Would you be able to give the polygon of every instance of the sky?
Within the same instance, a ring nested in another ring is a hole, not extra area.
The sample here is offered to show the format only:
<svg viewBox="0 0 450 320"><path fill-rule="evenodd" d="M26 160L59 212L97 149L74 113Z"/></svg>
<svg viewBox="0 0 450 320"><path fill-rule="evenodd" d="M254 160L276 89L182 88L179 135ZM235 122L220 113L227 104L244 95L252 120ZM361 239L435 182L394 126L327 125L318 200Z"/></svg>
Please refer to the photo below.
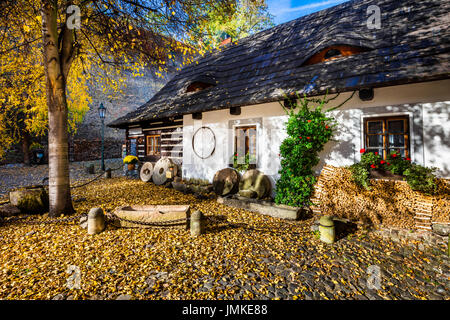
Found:
<svg viewBox="0 0 450 320"><path fill-rule="evenodd" d="M274 21L276 25L289 21L308 14L328 8L337 5L341 3L346 2L346 0L266 0L268 5L269 11L274 17Z"/></svg>

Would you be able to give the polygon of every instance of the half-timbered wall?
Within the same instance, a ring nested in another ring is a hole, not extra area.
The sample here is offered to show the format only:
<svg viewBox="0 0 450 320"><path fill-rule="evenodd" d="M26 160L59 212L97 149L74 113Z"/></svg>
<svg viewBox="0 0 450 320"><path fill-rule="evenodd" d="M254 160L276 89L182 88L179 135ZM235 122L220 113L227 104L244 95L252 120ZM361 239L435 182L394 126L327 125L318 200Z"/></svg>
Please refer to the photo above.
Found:
<svg viewBox="0 0 450 320"><path fill-rule="evenodd" d="M157 122L153 122L140 126L129 127L126 134L127 146L127 154L132 154L134 150L134 145L136 145L136 156L142 161L156 163L161 157L167 157L171 159L176 163L181 165L183 156L183 142L182 144L183 132L182 119L180 116L179 118L158 120Z"/></svg>

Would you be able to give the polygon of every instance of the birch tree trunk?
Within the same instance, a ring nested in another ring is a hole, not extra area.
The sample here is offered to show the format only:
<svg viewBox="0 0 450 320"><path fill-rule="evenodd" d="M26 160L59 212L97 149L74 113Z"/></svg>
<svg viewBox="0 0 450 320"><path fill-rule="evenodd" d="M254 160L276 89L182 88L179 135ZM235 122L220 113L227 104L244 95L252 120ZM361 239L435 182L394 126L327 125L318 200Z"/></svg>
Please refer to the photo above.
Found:
<svg viewBox="0 0 450 320"><path fill-rule="evenodd" d="M62 214L70 214L74 212L72 204L70 188L68 148L68 109L66 95L66 80L71 63L72 39L68 30L64 27L60 34L58 34L57 23L57 0L42 0L41 14L42 16L42 31L44 46L44 63L46 79L46 91L49 122L48 120L49 131L48 135L49 157L49 216L58 216Z"/></svg>

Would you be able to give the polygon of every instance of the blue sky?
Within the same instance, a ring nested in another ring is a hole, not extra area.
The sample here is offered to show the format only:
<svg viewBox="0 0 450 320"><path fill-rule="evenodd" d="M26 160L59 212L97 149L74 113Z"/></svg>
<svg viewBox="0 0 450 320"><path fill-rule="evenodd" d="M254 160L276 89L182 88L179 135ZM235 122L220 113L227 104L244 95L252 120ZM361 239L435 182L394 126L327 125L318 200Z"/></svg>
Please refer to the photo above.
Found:
<svg viewBox="0 0 450 320"><path fill-rule="evenodd" d="M274 21L276 25L295 19L302 16L334 6L347 1L345 0L267 0L268 7L271 14L274 15Z"/></svg>

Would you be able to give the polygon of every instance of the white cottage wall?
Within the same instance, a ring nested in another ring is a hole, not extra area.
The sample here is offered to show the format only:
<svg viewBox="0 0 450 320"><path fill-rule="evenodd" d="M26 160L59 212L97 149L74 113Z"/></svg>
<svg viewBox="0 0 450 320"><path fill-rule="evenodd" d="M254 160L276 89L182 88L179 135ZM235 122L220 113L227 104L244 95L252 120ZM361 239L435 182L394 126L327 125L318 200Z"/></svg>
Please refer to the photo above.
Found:
<svg viewBox="0 0 450 320"><path fill-rule="evenodd" d="M421 164L438 167L440 176L450 178L450 80L421 83L374 89L374 99L370 101L361 101L356 93L353 98L338 110L332 112L338 121L339 127L333 141L329 142L320 156L321 160L316 170L318 174L324 164L339 166L348 166L360 160L359 150L363 147L363 123L364 117L391 115L410 115L410 132L412 160ZM285 130L286 114L278 102L241 107L241 115L231 115L228 109L202 113L202 120L193 120L191 115L184 115L183 120L183 177L207 179L211 181L215 172L228 166L233 152L233 134L231 129L233 124L257 124L257 158L257 168L272 178L273 182L278 179L279 161L279 148L286 135ZM192 146L192 138L195 131L203 125L212 129L216 138L215 152L208 159L201 159L194 154ZM352 95L348 92L340 95L337 99L330 102L327 108L337 105Z"/></svg>

